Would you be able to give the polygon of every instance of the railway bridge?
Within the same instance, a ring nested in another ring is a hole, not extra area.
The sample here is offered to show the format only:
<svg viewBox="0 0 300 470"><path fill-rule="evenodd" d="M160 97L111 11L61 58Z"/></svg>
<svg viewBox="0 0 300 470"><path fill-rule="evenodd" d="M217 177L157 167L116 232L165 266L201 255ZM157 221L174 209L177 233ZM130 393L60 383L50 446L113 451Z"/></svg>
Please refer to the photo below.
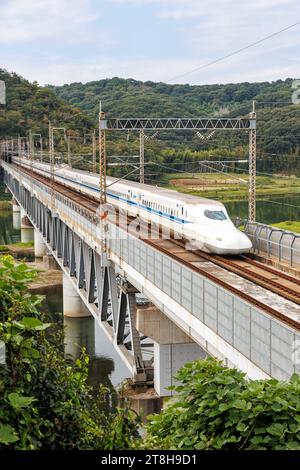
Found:
<svg viewBox="0 0 300 470"><path fill-rule="evenodd" d="M250 378L269 378L287 379L295 372L300 372L299 358L300 332L300 310L299 281L293 273L287 274L248 258L232 260L188 250L177 240L143 238L131 232L122 222L107 220L107 252L102 251L103 233L99 222L98 203L91 197L38 174L2 160L1 162L5 183L13 195L15 216L20 210L22 236L24 241L34 234L36 256L50 253L63 272L64 314L76 316L93 315L128 367L137 383L154 383L155 390L161 397L170 394L165 388L172 384L172 376L185 362L208 355L223 359L228 366L235 366L247 373ZM248 231L253 240L258 240L258 230L253 222ZM272 248L272 237L268 235L266 246Z"/></svg>

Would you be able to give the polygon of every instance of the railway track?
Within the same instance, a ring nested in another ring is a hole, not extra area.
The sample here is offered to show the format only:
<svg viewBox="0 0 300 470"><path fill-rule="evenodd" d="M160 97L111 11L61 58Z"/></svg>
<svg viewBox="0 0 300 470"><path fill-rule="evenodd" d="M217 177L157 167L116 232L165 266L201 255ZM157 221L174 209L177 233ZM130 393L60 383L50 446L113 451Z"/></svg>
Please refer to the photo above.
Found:
<svg viewBox="0 0 300 470"><path fill-rule="evenodd" d="M201 253L201 256L205 259L212 262L217 265L225 268L232 272L265 288L291 301L300 305L300 280L274 268L265 265L245 256L240 256L227 258L216 255L212 255L205 253Z"/></svg>
<svg viewBox="0 0 300 470"><path fill-rule="evenodd" d="M206 253L200 250L196 250L191 253L197 253L202 258L220 267L224 268L273 292L288 300L300 305L300 279L297 278L263 263L255 260L250 256L246 255L240 255L229 257ZM185 240L174 240L174 243L184 249Z"/></svg>
<svg viewBox="0 0 300 470"><path fill-rule="evenodd" d="M241 256L234 258L226 258L216 255L205 253L201 251L187 251L184 247L184 241L174 240L172 239L168 241L173 245L173 250L162 245L165 240L159 239L154 240L147 238L141 238L145 243L153 247L196 272L197 272L252 304L281 320L300 331L300 317L299 321L280 312L263 302L233 286L201 267L201 261L206 260L233 273L265 288L288 300L300 305L300 280L280 271L256 261L246 256ZM36 173L32 175L31 170L25 169L18 165L14 165L23 173L33 176L37 180L61 194L88 211L95 217L96 217L99 204L96 199L91 196L57 182L51 182L49 178L43 176ZM117 224L122 228L127 228L120 225L117 220ZM190 255L188 261L186 254ZM127 219L132 220L132 216ZM138 236L135 232L133 235Z"/></svg>

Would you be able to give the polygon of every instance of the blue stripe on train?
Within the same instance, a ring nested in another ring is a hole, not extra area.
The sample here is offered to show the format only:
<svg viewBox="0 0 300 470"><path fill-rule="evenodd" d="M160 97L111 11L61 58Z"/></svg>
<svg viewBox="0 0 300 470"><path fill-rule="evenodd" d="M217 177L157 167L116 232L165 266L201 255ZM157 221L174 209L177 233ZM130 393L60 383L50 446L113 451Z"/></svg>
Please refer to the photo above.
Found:
<svg viewBox="0 0 300 470"><path fill-rule="evenodd" d="M151 207L143 205L122 197L109 192L107 192L107 195L115 199L123 201L127 203L128 204L137 206L142 209L147 211L158 215L181 224L184 224L193 223L188 221L166 213L164 212L153 209ZM84 183L76 181L68 177L60 175L56 175L56 177L69 181L76 184L87 188L99 193L100 189L94 187ZM49 174L51 173L47 170L42 170Z"/></svg>

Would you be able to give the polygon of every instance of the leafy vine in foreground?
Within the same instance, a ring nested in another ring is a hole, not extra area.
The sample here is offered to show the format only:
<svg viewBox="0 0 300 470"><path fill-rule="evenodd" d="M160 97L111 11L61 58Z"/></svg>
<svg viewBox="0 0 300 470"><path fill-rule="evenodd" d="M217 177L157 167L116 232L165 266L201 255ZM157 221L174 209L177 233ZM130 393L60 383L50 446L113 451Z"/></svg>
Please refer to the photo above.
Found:
<svg viewBox="0 0 300 470"><path fill-rule="evenodd" d="M162 413L150 418L147 429L147 438L146 447L169 449L232 450L256 450L300 449L300 379L298 375L293 375L290 381L286 382L273 379L248 381L243 373L235 369L228 369L212 358L189 363L177 373L176 378L181 384L172 388L177 394L170 399Z"/></svg>

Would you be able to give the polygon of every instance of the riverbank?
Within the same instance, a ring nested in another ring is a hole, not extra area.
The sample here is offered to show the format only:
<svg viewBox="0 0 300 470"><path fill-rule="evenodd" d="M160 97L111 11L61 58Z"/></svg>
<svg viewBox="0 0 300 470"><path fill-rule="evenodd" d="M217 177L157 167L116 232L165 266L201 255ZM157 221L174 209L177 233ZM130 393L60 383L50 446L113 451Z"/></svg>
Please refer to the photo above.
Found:
<svg viewBox="0 0 300 470"><path fill-rule="evenodd" d="M220 174L214 173L208 174L196 173L191 176L190 174L175 174L165 175L163 182L165 186L171 189L201 197L204 197L221 200L223 202L248 200L248 180L249 176L245 173L241 174L233 173ZM257 200L262 200L271 197L283 197L296 196L300 194L300 178L295 176L276 175L272 176L257 176L256 180L257 190Z"/></svg>
<svg viewBox="0 0 300 470"><path fill-rule="evenodd" d="M42 261L29 262L29 266L37 270L37 276L35 280L29 285L29 291L34 294L51 295L57 295L62 296L62 290L63 274L60 269L46 269L44 266Z"/></svg>
<svg viewBox="0 0 300 470"><path fill-rule="evenodd" d="M285 230L300 234L300 221L283 221L283 222L272 224L272 226Z"/></svg>
<svg viewBox="0 0 300 470"><path fill-rule="evenodd" d="M10 201L5 200L1 200L3 201L0 201L0 211L8 211L12 209L12 205Z"/></svg>
<svg viewBox="0 0 300 470"><path fill-rule="evenodd" d="M15 258L19 259L23 258L27 260L32 260L34 257L34 243L33 241L31 242L19 242L11 244L4 245L0 245L0 255L3 254L9 254L13 256Z"/></svg>

